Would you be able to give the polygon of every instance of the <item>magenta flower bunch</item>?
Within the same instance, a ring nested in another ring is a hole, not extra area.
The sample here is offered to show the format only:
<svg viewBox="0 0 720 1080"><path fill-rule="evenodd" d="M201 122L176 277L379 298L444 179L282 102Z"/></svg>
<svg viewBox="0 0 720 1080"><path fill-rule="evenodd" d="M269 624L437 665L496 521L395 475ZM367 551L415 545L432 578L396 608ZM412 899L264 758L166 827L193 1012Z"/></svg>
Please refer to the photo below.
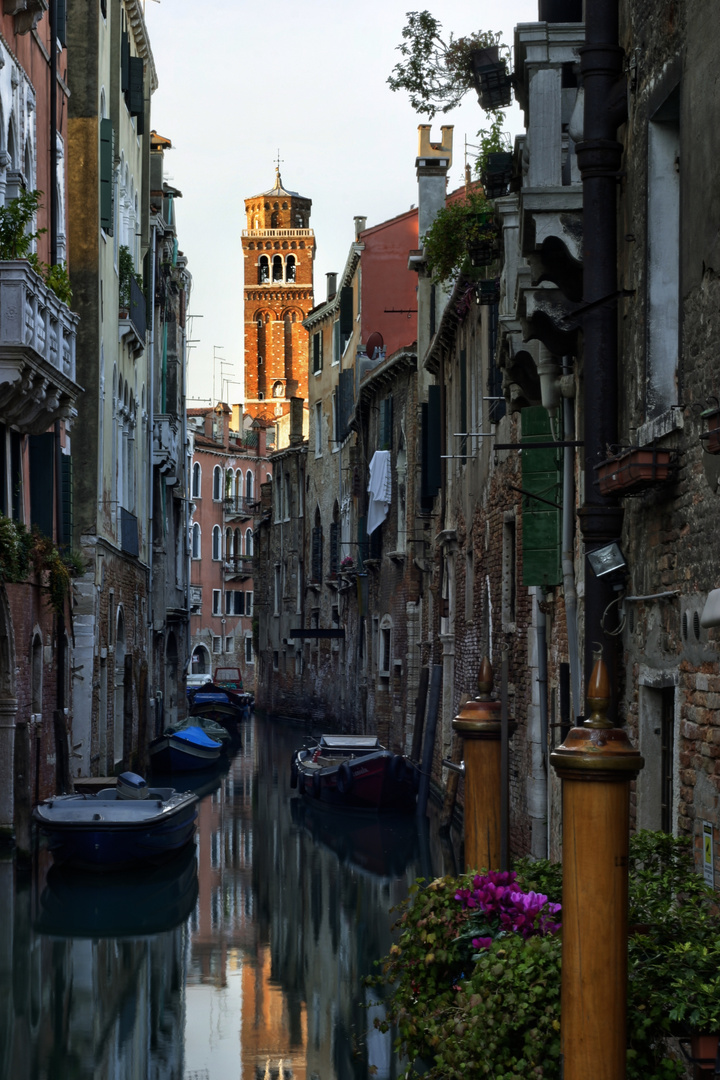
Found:
<svg viewBox="0 0 720 1080"><path fill-rule="evenodd" d="M483 875L477 874L473 879L471 887L459 889L454 896L470 914L468 925L463 937L471 937L473 947L477 950L489 948L493 940L508 933L516 933L526 938L537 935L555 934L562 926L557 917L561 909L561 904L550 903L546 895L532 891L523 891L517 883L517 874L513 871L494 871Z"/></svg>

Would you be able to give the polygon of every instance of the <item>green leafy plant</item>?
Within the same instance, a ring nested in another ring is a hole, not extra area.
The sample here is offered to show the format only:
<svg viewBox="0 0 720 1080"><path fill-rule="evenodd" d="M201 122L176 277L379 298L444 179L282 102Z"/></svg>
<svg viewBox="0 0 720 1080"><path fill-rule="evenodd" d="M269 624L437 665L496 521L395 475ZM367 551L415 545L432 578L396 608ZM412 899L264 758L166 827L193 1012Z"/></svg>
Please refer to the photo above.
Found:
<svg viewBox="0 0 720 1080"><path fill-rule="evenodd" d="M85 561L80 553L71 550L61 551L52 540L34 528L30 530L22 523L0 514L0 580L10 583L20 583L27 580L32 572L46 581L50 603L54 611L62 613L66 601L71 597L71 578L85 573Z"/></svg>
<svg viewBox="0 0 720 1080"><path fill-rule="evenodd" d="M517 1080L533 1077L555 1080L560 1076L560 1037L561 935L525 936L506 931L472 954L468 948L468 933L478 922L477 912L457 901L472 889L473 877L466 875L458 878L441 878L427 885L418 881L398 910L398 940L382 963L382 974L370 981L391 991L384 1029L396 1024L398 1051L409 1056L408 1077L417 1058L423 1061L430 1080L451 1080L469 1075ZM668 1039L682 1029L720 1026L720 927L715 894L696 873L689 841L655 833L642 832L630 839L629 886L631 931L628 951L627 1080L676 1080L685 1075L683 1064L669 1046ZM519 859L515 864L518 885L527 893L541 893L556 903L561 897L562 867L544 860Z"/></svg>
<svg viewBox="0 0 720 1080"><path fill-rule="evenodd" d="M33 243L46 232L45 228L32 230L32 222L41 206L42 193L35 190L31 192L25 191L4 206L0 207L0 260L26 259L32 267L61 301L69 306L72 299L72 291L65 263L50 265L42 262L32 250Z"/></svg>
<svg viewBox="0 0 720 1080"><path fill-rule="evenodd" d="M461 273L468 278L476 277L471 266L470 251L474 245L494 242L497 237L497 230L492 217L491 206L481 192L471 191L465 198L449 203L440 210L423 240L423 248L433 283L454 283Z"/></svg>
<svg viewBox="0 0 720 1080"><path fill-rule="evenodd" d="M404 90L409 94L412 107L418 113L427 114L431 120L437 113L446 113L457 106L468 91L473 87L471 54L480 49L497 46L509 60L509 48L503 45L500 32L484 31L456 39L451 32L446 42L440 35L442 24L428 10L407 12L407 23L402 32L402 42L397 47L403 59L394 68L387 81L393 91Z"/></svg>
<svg viewBox="0 0 720 1080"><path fill-rule="evenodd" d="M133 278L140 288L142 288L142 277L136 272L132 255L129 248L125 245L119 246L118 261L119 287L119 304L120 308L128 308L130 304L131 281Z"/></svg>

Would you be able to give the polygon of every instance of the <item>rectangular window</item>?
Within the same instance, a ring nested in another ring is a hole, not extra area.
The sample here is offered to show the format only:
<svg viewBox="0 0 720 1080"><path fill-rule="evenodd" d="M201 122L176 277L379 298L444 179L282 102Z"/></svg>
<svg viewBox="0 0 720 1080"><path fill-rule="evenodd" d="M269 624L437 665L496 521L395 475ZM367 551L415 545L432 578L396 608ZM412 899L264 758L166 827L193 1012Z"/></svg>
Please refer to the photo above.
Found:
<svg viewBox="0 0 720 1080"><path fill-rule="evenodd" d="M504 627L514 624L516 620L516 530L514 518L507 518L503 524L502 579L502 618Z"/></svg>
<svg viewBox="0 0 720 1080"><path fill-rule="evenodd" d="M337 522L330 522L330 535L329 539L330 543L329 557L330 561L330 576L336 577L339 569L340 559L340 524Z"/></svg>
<svg viewBox="0 0 720 1080"><path fill-rule="evenodd" d="M334 366L339 364L342 352L342 347L340 325L340 321L336 320L333 324L332 349L332 363Z"/></svg>
<svg viewBox="0 0 720 1080"><path fill-rule="evenodd" d="M222 654L222 637L218 636L213 636L212 643L212 648L213 654Z"/></svg>
<svg viewBox="0 0 720 1080"><path fill-rule="evenodd" d="M680 332L680 170L679 89L675 90L653 117L648 130L647 243L647 360L646 415L648 419L658 416L678 403L677 373Z"/></svg>
<svg viewBox="0 0 720 1080"><path fill-rule="evenodd" d="M273 669L275 672L279 671L279 654L278 650L273 650Z"/></svg>
<svg viewBox="0 0 720 1080"><path fill-rule="evenodd" d="M251 617L253 613L253 591L249 591L244 594L245 600L245 614L247 617Z"/></svg>
<svg viewBox="0 0 720 1080"><path fill-rule="evenodd" d="M248 665L254 663L253 645L252 638L248 636L245 639L245 660Z"/></svg>
<svg viewBox="0 0 720 1080"><path fill-rule="evenodd" d="M140 57L135 57L131 56L129 62L129 88L127 100L129 109L131 116L140 116L144 114L144 60Z"/></svg>
<svg viewBox="0 0 720 1080"><path fill-rule="evenodd" d="M389 396L380 401L378 448L380 450L392 450L392 421L393 417L392 400L392 396Z"/></svg>
<svg viewBox="0 0 720 1080"><path fill-rule="evenodd" d="M313 334L312 343L312 353L313 373L318 373L322 370L323 362L322 335L322 331L318 331Z"/></svg>
<svg viewBox="0 0 720 1080"><path fill-rule="evenodd" d="M344 345L348 338L352 335L354 318L354 304L353 289L351 285L342 287L340 297L340 311L339 328L341 337Z"/></svg>
<svg viewBox="0 0 720 1080"><path fill-rule="evenodd" d="M379 672L380 676L389 676L390 672L391 652L391 628L381 628L380 633L380 649Z"/></svg>
<svg viewBox="0 0 720 1080"><path fill-rule="evenodd" d="M233 605L234 597L236 594L232 591L228 590L225 594L225 615L233 614Z"/></svg>
<svg viewBox="0 0 720 1080"><path fill-rule="evenodd" d="M234 636L227 636L225 639L225 653L234 653Z"/></svg>
<svg viewBox="0 0 720 1080"><path fill-rule="evenodd" d="M312 580L315 583L320 583L322 579L322 573L323 539L321 526L315 526L312 531L312 546L311 550L312 562L311 570Z"/></svg>
<svg viewBox="0 0 720 1080"><path fill-rule="evenodd" d="M214 588L212 598L212 611L213 615L220 615L222 610L221 607L221 590L215 589Z"/></svg>
<svg viewBox="0 0 720 1080"><path fill-rule="evenodd" d="M233 595L234 601L233 614L237 615L241 615L245 614L245 593L241 591L236 591Z"/></svg>
<svg viewBox="0 0 720 1080"><path fill-rule="evenodd" d="M279 610L280 606L281 592L281 569L280 565L276 565L274 569L274 615L278 616L280 612Z"/></svg>
<svg viewBox="0 0 720 1080"><path fill-rule="evenodd" d="M318 400L315 404L315 456L317 457L322 456L322 402Z"/></svg>

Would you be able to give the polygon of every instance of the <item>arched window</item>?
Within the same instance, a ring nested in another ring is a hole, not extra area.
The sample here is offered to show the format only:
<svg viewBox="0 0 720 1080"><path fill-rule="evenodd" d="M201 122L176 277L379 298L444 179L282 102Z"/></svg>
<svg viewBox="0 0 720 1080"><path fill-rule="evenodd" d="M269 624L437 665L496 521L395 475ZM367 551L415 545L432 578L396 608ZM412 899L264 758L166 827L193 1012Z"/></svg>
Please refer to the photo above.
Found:
<svg viewBox="0 0 720 1080"><path fill-rule="evenodd" d="M253 554L253 533L251 528L247 528L245 535L245 555L251 557Z"/></svg>
<svg viewBox="0 0 720 1080"><path fill-rule="evenodd" d="M283 279L283 261L281 255L276 255L273 257L272 272L272 276L273 282L281 282Z"/></svg>
<svg viewBox="0 0 720 1080"><path fill-rule="evenodd" d="M246 498L249 502L253 499L253 495L254 479L252 471L248 469L246 476L246 482L245 486Z"/></svg>
<svg viewBox="0 0 720 1080"><path fill-rule="evenodd" d="M225 534L225 557L227 562L232 562L235 554L233 547L233 531L228 527Z"/></svg>
<svg viewBox="0 0 720 1080"><path fill-rule="evenodd" d="M276 381L273 386L273 398L279 398L283 396L283 385L281 381Z"/></svg>
<svg viewBox="0 0 720 1080"><path fill-rule="evenodd" d="M192 656L192 674L198 675L210 673L210 655L206 647L202 645L198 645L194 650Z"/></svg>
<svg viewBox="0 0 720 1080"><path fill-rule="evenodd" d="M220 526L216 525L213 527L212 538L212 559L215 561L221 561L221 533Z"/></svg>
<svg viewBox="0 0 720 1080"><path fill-rule="evenodd" d="M238 468L236 472L235 479L235 489L238 500L242 497L243 491L243 475L242 470Z"/></svg>
<svg viewBox="0 0 720 1080"><path fill-rule="evenodd" d="M258 283L263 284L269 282L269 261L267 255L261 255L259 259L258 268Z"/></svg>
<svg viewBox="0 0 720 1080"><path fill-rule="evenodd" d="M191 497L197 499L201 498L201 466L199 462L195 462L193 465L192 476L192 484Z"/></svg>
<svg viewBox="0 0 720 1080"><path fill-rule="evenodd" d="M192 526L191 531L191 543L192 559L196 560L200 560L201 556L201 529L199 523L195 522Z"/></svg>
<svg viewBox="0 0 720 1080"><path fill-rule="evenodd" d="M225 498L234 499L235 493L235 476L232 468L228 468L226 471L225 482Z"/></svg>
<svg viewBox="0 0 720 1080"><path fill-rule="evenodd" d="M213 501L222 501L222 471L221 466L216 465L213 470Z"/></svg>
<svg viewBox="0 0 720 1080"><path fill-rule="evenodd" d="M288 255L286 262L286 282L295 282L296 278L296 260L294 255Z"/></svg>
<svg viewBox="0 0 720 1080"><path fill-rule="evenodd" d="M238 559L242 554L242 534L240 529L236 527L234 535L234 548L235 558Z"/></svg>

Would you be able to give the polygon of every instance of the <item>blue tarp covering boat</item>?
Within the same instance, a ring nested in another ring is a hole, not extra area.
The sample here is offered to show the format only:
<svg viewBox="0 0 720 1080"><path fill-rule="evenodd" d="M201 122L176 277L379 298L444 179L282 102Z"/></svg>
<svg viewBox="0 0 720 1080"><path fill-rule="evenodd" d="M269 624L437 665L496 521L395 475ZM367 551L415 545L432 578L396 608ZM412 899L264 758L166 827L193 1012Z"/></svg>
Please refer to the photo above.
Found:
<svg viewBox="0 0 720 1080"><path fill-rule="evenodd" d="M222 751L222 743L208 736L200 727L191 726L180 729L169 730L149 744L149 752L153 770L161 772L181 772L206 768L218 760Z"/></svg>

